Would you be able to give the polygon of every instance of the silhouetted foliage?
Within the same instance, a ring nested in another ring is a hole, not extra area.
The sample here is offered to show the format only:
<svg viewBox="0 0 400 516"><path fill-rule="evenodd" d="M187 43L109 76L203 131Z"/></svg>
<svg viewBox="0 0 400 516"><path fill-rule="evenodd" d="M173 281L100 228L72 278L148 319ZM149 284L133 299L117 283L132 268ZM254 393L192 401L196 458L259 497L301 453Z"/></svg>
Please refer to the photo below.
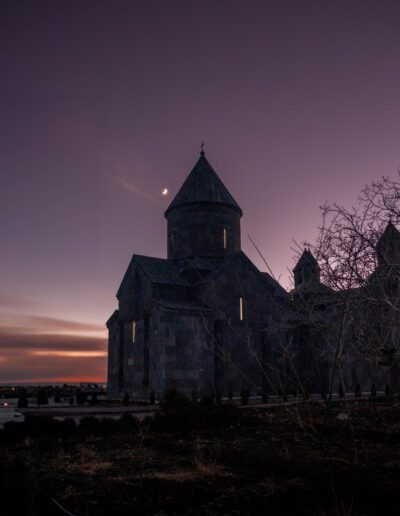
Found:
<svg viewBox="0 0 400 516"><path fill-rule="evenodd" d="M40 405L47 405L48 403L48 395L46 390L44 389L39 389L37 392L37 404Z"/></svg>
<svg viewBox="0 0 400 516"><path fill-rule="evenodd" d="M84 434L89 435L87 434L91 434L95 435L101 433L101 421L95 417L93 416L86 416L81 419L79 425L79 431Z"/></svg>
<svg viewBox="0 0 400 516"><path fill-rule="evenodd" d="M344 387L342 382L339 383L338 391L338 395L340 399L343 399L345 396L345 392Z"/></svg>
<svg viewBox="0 0 400 516"><path fill-rule="evenodd" d="M128 392L125 391L124 396L122 401L125 406L128 406L130 401Z"/></svg>
<svg viewBox="0 0 400 516"><path fill-rule="evenodd" d="M249 401L250 393L248 389L247 388L243 388L241 391L240 396L241 404L244 405L248 405Z"/></svg>
<svg viewBox="0 0 400 516"><path fill-rule="evenodd" d="M169 389L165 394L164 398L160 404L162 410L165 412L180 410L188 408L191 402L183 394L179 392L174 389Z"/></svg>
<svg viewBox="0 0 400 516"><path fill-rule="evenodd" d="M17 407L20 408L27 408L28 406L28 396L27 391L25 388L21 388L18 392L18 402Z"/></svg>
<svg viewBox="0 0 400 516"><path fill-rule="evenodd" d="M76 393L76 404L79 405L83 405L87 400L87 396L85 392L81 390L78 390Z"/></svg>
<svg viewBox="0 0 400 516"><path fill-rule="evenodd" d="M370 397L372 398L376 397L377 393L377 388L374 382L371 386Z"/></svg>
<svg viewBox="0 0 400 516"><path fill-rule="evenodd" d="M361 386L359 382L358 381L355 388L355 392L354 394L356 398L360 398L362 395Z"/></svg>

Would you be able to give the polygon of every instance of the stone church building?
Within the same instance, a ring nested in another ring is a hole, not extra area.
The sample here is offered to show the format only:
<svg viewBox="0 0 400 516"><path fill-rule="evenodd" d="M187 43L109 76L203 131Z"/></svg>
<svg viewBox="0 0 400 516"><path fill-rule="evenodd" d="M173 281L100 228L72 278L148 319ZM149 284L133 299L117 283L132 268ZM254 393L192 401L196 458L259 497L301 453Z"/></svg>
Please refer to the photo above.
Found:
<svg viewBox="0 0 400 516"><path fill-rule="evenodd" d="M248 388L253 392L273 392L290 386L291 378L307 382L310 389L321 392L328 381L330 360L322 357L316 365L308 345L311 339L316 342L325 329L319 322L323 310L325 321L332 305L332 291L320 283L318 263L309 251L304 252L294 270L295 290L290 294L266 272L261 272L242 251L240 225L242 210L215 172L202 151L200 157L166 211L168 244L167 259L133 255L117 293L118 308L107 321L109 333L108 356L108 392L110 397L122 397L126 392L130 397L147 398L152 391L160 398L167 389L174 388L188 395L195 391L200 395L218 391L223 395L239 393L242 388ZM302 303L310 287L317 305L311 325ZM296 371L291 363L290 346L296 349Z"/></svg>

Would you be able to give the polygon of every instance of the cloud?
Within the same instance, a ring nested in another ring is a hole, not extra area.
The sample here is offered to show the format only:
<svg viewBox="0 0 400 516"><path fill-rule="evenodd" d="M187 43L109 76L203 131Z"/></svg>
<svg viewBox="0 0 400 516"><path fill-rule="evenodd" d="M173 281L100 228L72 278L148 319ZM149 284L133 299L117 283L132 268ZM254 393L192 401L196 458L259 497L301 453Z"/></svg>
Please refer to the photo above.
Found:
<svg viewBox="0 0 400 516"><path fill-rule="evenodd" d="M156 200L154 196L147 192L143 189L139 188L133 180L119 175L115 177L116 184L125 191L143 199L154 203Z"/></svg>
<svg viewBox="0 0 400 516"><path fill-rule="evenodd" d="M8 325L0 325L0 382L54 382L89 381L104 382L106 377L107 347L106 332L102 325L54 318L27 315L23 316L10 315L10 317L2 316L3 321Z"/></svg>
<svg viewBox="0 0 400 516"><path fill-rule="evenodd" d="M129 155L131 156L119 157L113 163L114 172L113 175L113 180L120 190L151 203L158 205L160 204L160 197L151 192L161 192L161 186L159 183L158 175L154 174L151 164L146 160L137 155Z"/></svg>
<svg viewBox="0 0 400 516"><path fill-rule="evenodd" d="M0 315L0 332L8 329L10 333L16 334L53 333L97 333L95 334L104 333L105 329L104 325L69 320L49 317L29 315L22 315L9 314L5 315Z"/></svg>
<svg viewBox="0 0 400 516"><path fill-rule="evenodd" d="M0 307L4 309L23 309L25 310L35 308L36 304L32 299L27 296L11 293L6 293L2 292L4 293L0 293Z"/></svg>

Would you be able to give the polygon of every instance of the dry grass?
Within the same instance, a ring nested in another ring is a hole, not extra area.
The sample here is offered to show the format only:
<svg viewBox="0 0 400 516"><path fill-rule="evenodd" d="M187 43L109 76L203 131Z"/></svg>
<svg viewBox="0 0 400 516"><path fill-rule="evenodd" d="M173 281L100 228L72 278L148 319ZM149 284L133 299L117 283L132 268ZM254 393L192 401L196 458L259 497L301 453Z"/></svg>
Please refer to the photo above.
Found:
<svg viewBox="0 0 400 516"><path fill-rule="evenodd" d="M83 445L79 445L74 455L69 454L62 450L59 450L52 461L52 465L55 469L63 471L66 473L76 474L77 473L84 474L90 476L96 475L104 473L112 467L112 462L102 460L98 454L92 449Z"/></svg>

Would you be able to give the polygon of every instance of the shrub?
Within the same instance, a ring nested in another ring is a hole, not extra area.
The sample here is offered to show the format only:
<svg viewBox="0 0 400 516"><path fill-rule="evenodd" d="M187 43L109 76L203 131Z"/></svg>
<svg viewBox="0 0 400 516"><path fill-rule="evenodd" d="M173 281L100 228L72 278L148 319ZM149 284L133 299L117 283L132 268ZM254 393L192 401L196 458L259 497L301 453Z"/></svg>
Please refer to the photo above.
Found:
<svg viewBox="0 0 400 516"><path fill-rule="evenodd" d="M180 410L187 409L190 405L190 401L181 393L174 389L169 389L165 394L165 396L163 400L160 404L162 411L165 412Z"/></svg>
<svg viewBox="0 0 400 516"><path fill-rule="evenodd" d="M85 392L81 390L77 390L76 395L76 404L78 405L82 405L86 402L87 398L87 396Z"/></svg>
<svg viewBox="0 0 400 516"><path fill-rule="evenodd" d="M241 391L240 396L241 404L244 405L248 405L249 401L250 394L249 389L245 388L244 387Z"/></svg>
<svg viewBox="0 0 400 516"><path fill-rule="evenodd" d="M345 393L344 386L342 382L340 382L338 390L338 394L339 398L343 399L345 397Z"/></svg>
<svg viewBox="0 0 400 516"><path fill-rule="evenodd" d="M356 398L360 398L362 395L361 386L359 382L357 382L355 389L355 394L354 394Z"/></svg>
<svg viewBox="0 0 400 516"><path fill-rule="evenodd" d="M48 403L48 394L46 390L44 389L39 389L37 392L37 404L40 405L47 405Z"/></svg>
<svg viewBox="0 0 400 516"><path fill-rule="evenodd" d="M128 413L124 413L117 421L117 427L118 431L125 433L135 433L139 430L140 424L137 418Z"/></svg>
<svg viewBox="0 0 400 516"><path fill-rule="evenodd" d="M28 396L27 391L25 388L21 388L18 392L18 402L17 407L20 408L27 408L28 406Z"/></svg>
<svg viewBox="0 0 400 516"><path fill-rule="evenodd" d="M151 391L150 394L149 399L149 403L150 405L154 405L155 403L155 395L154 391Z"/></svg>
<svg viewBox="0 0 400 516"><path fill-rule="evenodd" d="M100 433L101 429L101 422L96 417L92 416L86 416L81 419L79 425L79 431L84 434L89 435L95 434L93 435L95 435Z"/></svg>
<svg viewBox="0 0 400 516"><path fill-rule="evenodd" d="M60 433L61 433L63 437L72 437L76 435L77 431L77 425L75 421L71 418L67 418L60 422Z"/></svg>
<svg viewBox="0 0 400 516"><path fill-rule="evenodd" d="M370 395L371 399L372 398L376 397L377 393L377 388L374 382L371 386Z"/></svg>
<svg viewBox="0 0 400 516"><path fill-rule="evenodd" d="M4 423L3 427L4 429L2 435L2 440L7 443L11 443L13 444L22 442L26 438L27 434L27 429L25 423L22 423L13 421L9 421Z"/></svg>
<svg viewBox="0 0 400 516"><path fill-rule="evenodd" d="M192 390L191 395L191 403L193 404L197 404L198 402L198 394L197 390Z"/></svg>

